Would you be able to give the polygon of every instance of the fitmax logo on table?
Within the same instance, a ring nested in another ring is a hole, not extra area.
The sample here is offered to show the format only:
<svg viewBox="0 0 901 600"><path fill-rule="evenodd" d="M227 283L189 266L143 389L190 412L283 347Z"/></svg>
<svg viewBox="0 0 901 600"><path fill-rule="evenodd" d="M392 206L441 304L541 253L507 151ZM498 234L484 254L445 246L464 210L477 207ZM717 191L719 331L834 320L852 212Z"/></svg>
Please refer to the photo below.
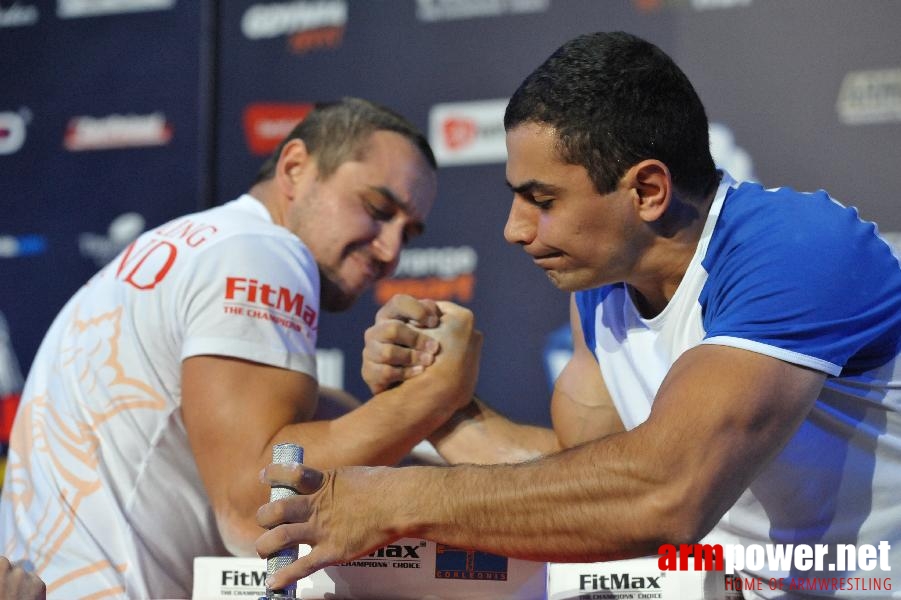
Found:
<svg viewBox="0 0 901 600"><path fill-rule="evenodd" d="M421 568L421 559L418 552L427 545L424 540L415 545L399 544L391 544L378 549L366 556L359 559L340 564L343 566L385 568L389 567L410 569L411 568L417 569Z"/></svg>

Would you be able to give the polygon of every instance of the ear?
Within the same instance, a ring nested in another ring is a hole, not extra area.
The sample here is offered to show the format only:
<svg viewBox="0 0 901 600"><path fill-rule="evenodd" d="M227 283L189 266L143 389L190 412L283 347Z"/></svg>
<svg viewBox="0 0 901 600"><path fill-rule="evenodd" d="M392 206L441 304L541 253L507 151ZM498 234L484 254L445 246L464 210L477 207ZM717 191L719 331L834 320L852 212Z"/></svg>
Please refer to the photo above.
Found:
<svg viewBox="0 0 901 600"><path fill-rule="evenodd" d="M294 138L283 146L276 165L274 179L280 192L289 197L293 197L296 184L300 179L313 165L313 160L307 149L303 140Z"/></svg>
<svg viewBox="0 0 901 600"><path fill-rule="evenodd" d="M626 174L626 185L635 191L635 206L640 218L646 222L654 222L661 218L668 208L672 200L673 186L668 167L661 161L654 159L648 159L640 162L629 169Z"/></svg>

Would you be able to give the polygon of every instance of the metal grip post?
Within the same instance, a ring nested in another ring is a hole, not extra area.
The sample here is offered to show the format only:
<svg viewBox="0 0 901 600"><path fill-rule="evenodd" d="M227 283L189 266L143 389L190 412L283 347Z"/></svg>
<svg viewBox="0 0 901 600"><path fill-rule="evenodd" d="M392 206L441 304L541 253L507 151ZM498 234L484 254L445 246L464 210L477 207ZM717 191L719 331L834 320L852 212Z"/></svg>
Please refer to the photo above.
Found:
<svg viewBox="0 0 901 600"><path fill-rule="evenodd" d="M303 448L293 443L281 443L273 446L272 463L303 463ZM298 559L298 547L283 549L272 555L267 560L267 576L272 576L277 570L290 564ZM272 485L270 492L270 502L297 495L296 491L292 488L287 486ZM273 590L267 589L267 599L296 598L296 582L283 589Z"/></svg>

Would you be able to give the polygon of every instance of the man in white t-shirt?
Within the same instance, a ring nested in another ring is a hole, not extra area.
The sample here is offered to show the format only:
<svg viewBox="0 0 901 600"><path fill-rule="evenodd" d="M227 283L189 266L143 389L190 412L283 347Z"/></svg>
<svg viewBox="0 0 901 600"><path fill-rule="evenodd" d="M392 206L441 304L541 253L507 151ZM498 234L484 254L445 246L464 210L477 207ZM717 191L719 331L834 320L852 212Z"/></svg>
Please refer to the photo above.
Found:
<svg viewBox="0 0 901 600"><path fill-rule="evenodd" d="M219 207L179 218L144 233L76 293L53 322L28 375L14 427L0 510L0 553L15 561L28 560L46 584L48 597L174 598L190 596L192 559L198 555L248 554L261 530L253 518L270 489L258 479L275 443L293 442L304 446L306 462L324 468L350 464L394 464L459 408L460 390L435 378L429 401L409 403L391 390L332 420L318 420L315 351L320 310L343 310L376 281L393 273L403 244L421 232L436 194L435 162L427 141L408 121L384 108L356 98L317 107L282 143L247 194ZM420 360L437 370L474 370L480 341L469 314L446 305L443 320L464 334L464 344L448 339L437 358L434 345L423 345Z"/></svg>

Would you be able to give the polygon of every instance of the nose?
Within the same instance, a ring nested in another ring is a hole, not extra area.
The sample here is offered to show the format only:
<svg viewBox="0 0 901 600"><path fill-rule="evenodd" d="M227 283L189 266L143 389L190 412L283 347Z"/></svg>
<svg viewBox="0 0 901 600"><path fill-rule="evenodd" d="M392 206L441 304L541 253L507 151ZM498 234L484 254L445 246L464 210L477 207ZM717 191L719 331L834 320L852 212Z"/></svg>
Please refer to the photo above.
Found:
<svg viewBox="0 0 901 600"><path fill-rule="evenodd" d="M504 237L508 243L515 244L527 245L534 241L536 229L534 212L528 204L518 196L514 195L507 221L504 228Z"/></svg>
<svg viewBox="0 0 901 600"><path fill-rule="evenodd" d="M382 225L379 234L372 242L373 257L383 263L388 267L387 272L390 274L394 269L399 259L400 252L403 246L404 230L403 223L397 222L389 222Z"/></svg>

